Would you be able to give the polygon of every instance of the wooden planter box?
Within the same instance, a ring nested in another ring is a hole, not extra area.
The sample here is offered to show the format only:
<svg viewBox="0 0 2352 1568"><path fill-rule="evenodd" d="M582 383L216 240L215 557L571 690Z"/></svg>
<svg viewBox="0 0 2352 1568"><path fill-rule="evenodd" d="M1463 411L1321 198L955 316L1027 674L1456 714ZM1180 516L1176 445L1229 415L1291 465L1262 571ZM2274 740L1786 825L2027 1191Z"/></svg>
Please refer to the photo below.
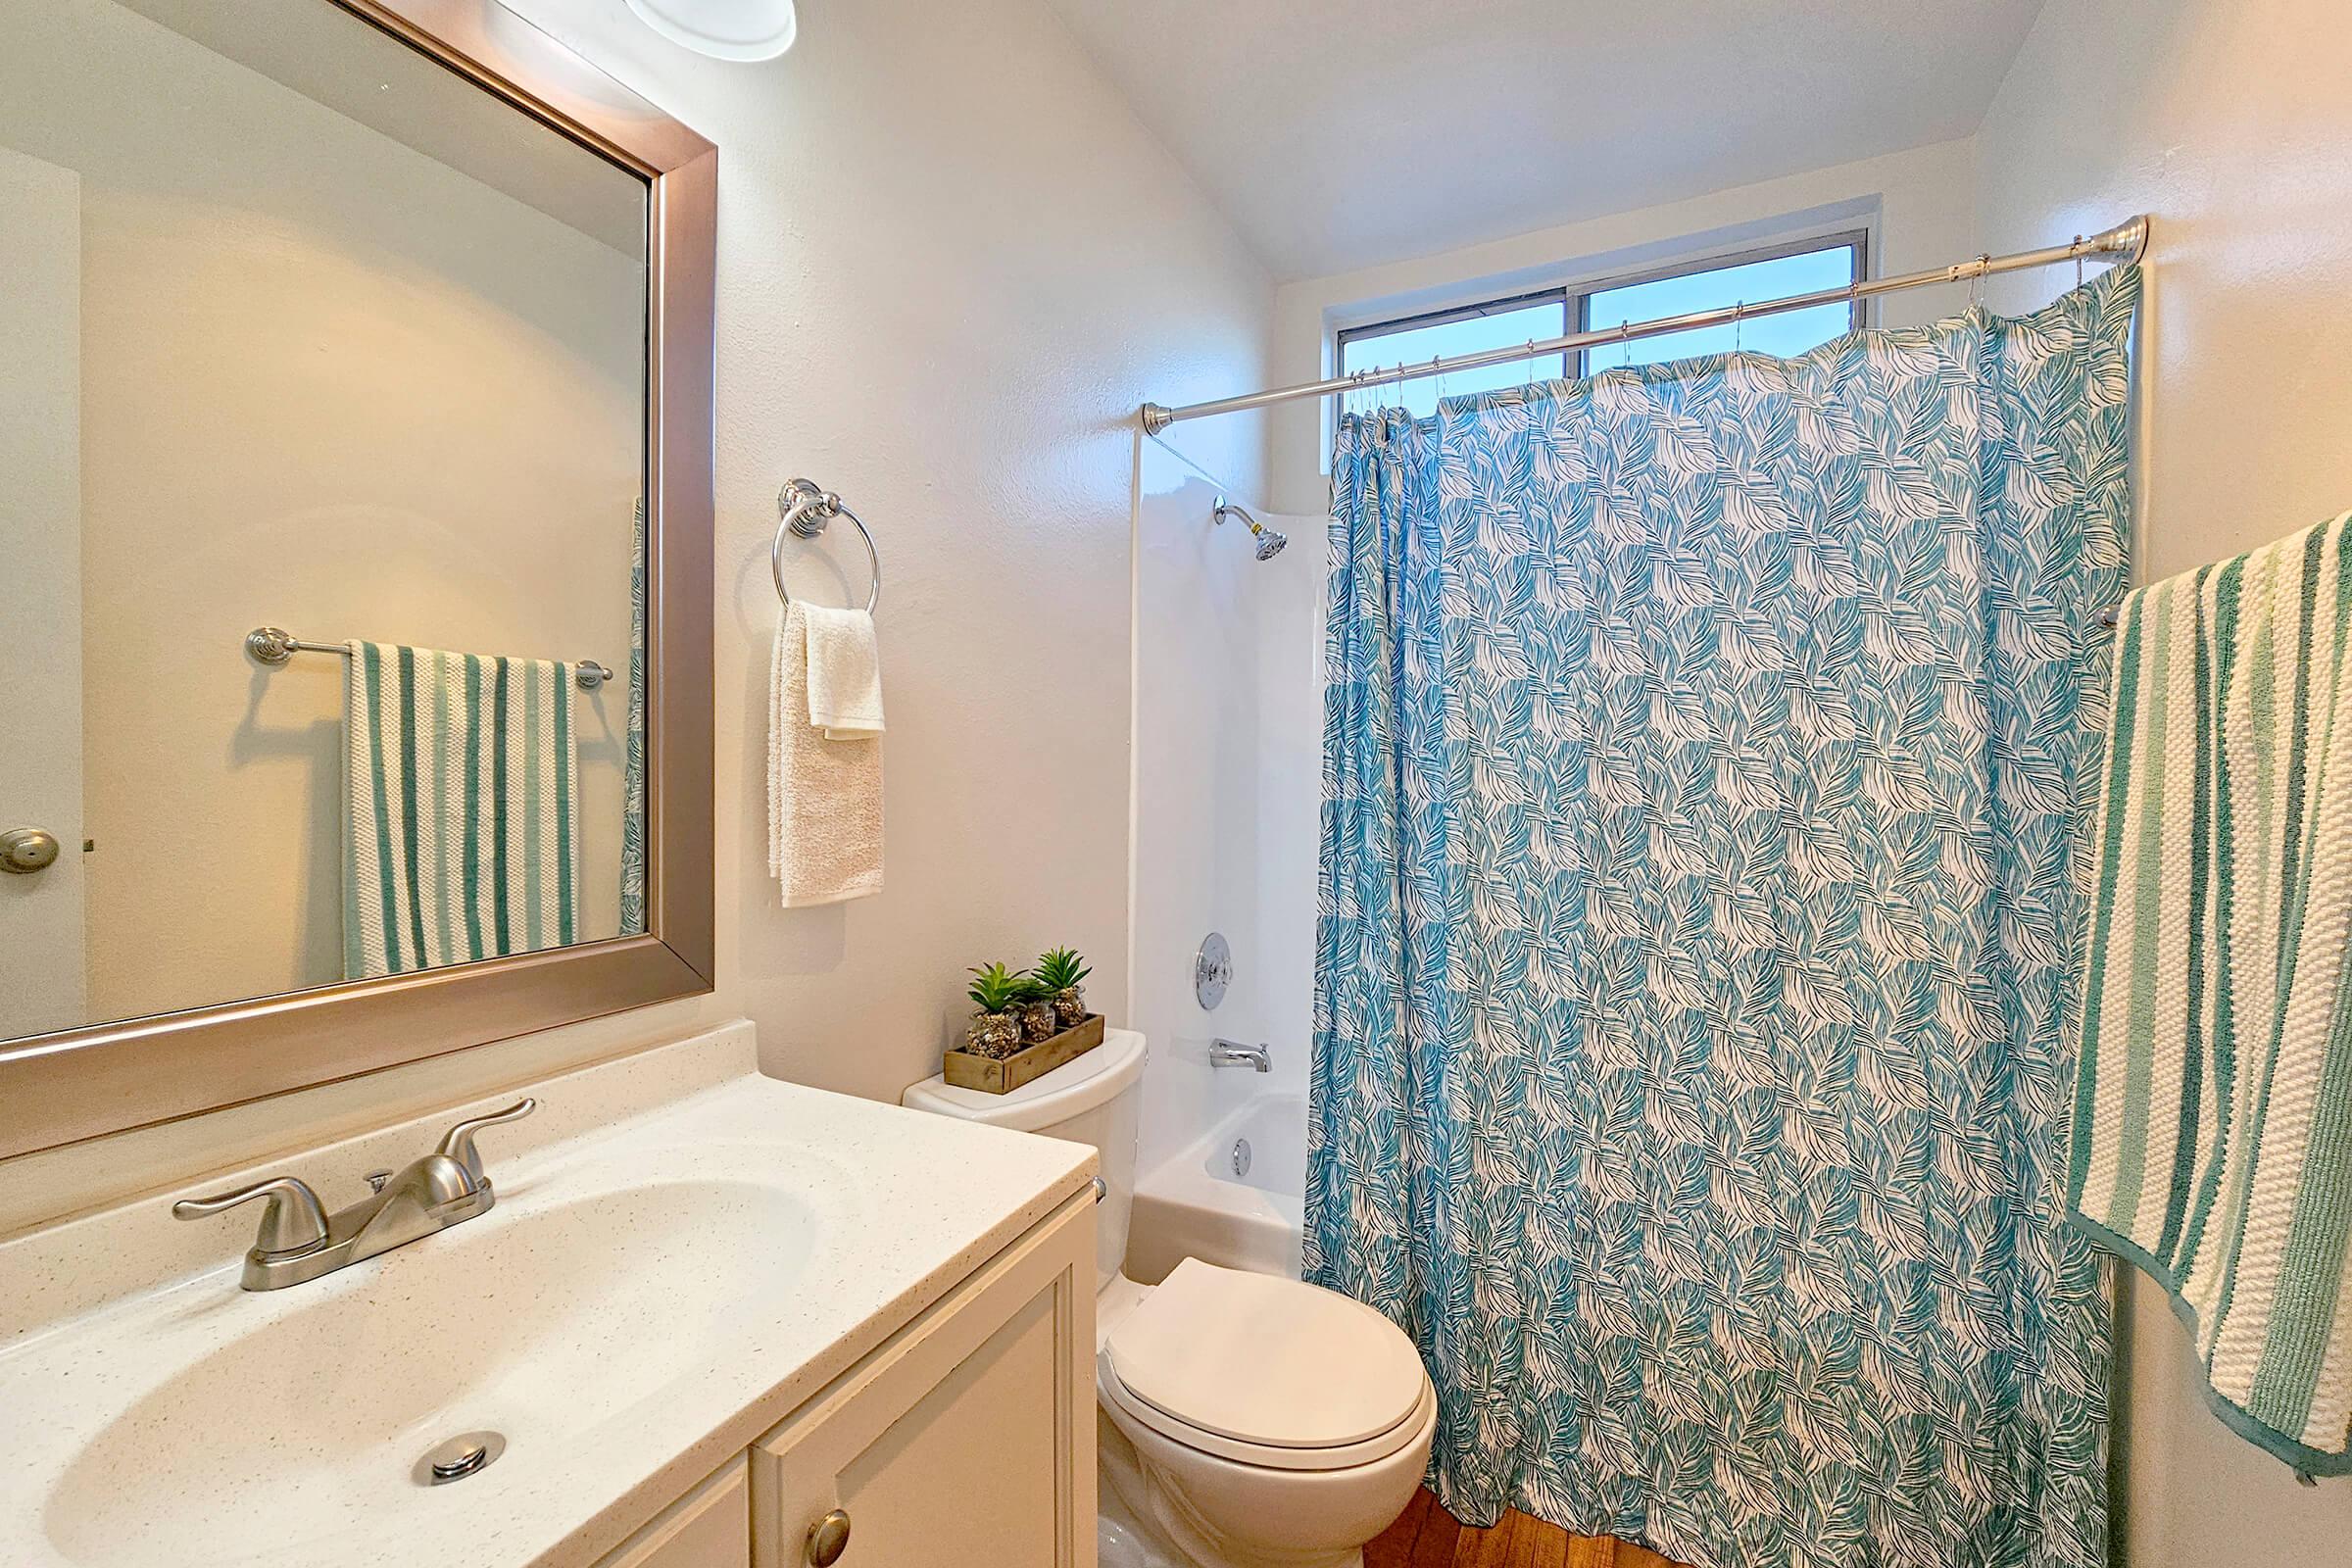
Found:
<svg viewBox="0 0 2352 1568"><path fill-rule="evenodd" d="M1069 1061L1103 1043L1105 1022L1102 1013L1088 1013L1078 1024L1000 1059L953 1049L943 1054L943 1073L948 1085L992 1094L1005 1094Z"/></svg>

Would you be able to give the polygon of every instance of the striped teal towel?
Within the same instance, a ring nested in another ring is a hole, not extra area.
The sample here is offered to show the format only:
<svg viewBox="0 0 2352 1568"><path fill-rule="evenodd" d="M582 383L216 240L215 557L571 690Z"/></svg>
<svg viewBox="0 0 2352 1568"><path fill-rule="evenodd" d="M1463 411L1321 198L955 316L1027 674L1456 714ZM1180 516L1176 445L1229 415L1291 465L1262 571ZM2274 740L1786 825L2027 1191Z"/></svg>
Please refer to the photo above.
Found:
<svg viewBox="0 0 2352 1568"><path fill-rule="evenodd" d="M345 820L345 968L349 978L373 977L566 945L575 937L578 843L575 744L570 703L574 666L551 662L500 659L354 641L349 646L346 702L348 809Z"/></svg>
<svg viewBox="0 0 2352 1568"><path fill-rule="evenodd" d="M2352 513L2287 540L2131 594L2120 612L2103 803L2098 821L2068 1194L2078 1224L2164 1284L2192 1333L2216 1410L2230 1427L2308 1474L2352 1473L2352 682L2345 673L2352 607Z"/></svg>

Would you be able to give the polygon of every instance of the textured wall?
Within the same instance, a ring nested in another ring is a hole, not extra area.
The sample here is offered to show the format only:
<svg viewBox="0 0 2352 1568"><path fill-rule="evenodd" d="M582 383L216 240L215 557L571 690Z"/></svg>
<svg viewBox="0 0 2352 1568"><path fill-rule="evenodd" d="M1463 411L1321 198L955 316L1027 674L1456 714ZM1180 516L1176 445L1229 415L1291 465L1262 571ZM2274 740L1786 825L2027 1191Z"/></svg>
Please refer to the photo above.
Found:
<svg viewBox="0 0 2352 1568"><path fill-rule="evenodd" d="M2050 0L1987 116L1979 139L1979 207L1993 251L2041 244L2147 210L2156 220L2138 357L2139 569L2158 577L2247 549L2352 506L2352 385L2343 374L2352 337L2352 150L2341 104L2352 75L2352 33L2334 0L2281 0L2257 8L2223 0ZM2201 1405L2187 1340L2157 1288L2132 1275L2123 1506L2128 1559L2138 1568L2352 1562L2352 1481L2300 1489L2283 1466L2226 1431ZM1995 305L2028 304L2047 282L1998 279Z"/></svg>

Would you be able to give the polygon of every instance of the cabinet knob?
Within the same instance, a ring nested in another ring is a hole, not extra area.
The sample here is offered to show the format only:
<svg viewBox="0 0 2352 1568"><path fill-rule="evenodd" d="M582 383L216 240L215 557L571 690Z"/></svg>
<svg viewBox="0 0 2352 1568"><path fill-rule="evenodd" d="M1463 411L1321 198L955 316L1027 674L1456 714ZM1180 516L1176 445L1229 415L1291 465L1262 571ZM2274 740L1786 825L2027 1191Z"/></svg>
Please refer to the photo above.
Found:
<svg viewBox="0 0 2352 1568"><path fill-rule="evenodd" d="M807 1560L814 1568L830 1568L841 1559L850 1538L851 1522L849 1514L839 1507L829 1511L809 1527L807 1540Z"/></svg>

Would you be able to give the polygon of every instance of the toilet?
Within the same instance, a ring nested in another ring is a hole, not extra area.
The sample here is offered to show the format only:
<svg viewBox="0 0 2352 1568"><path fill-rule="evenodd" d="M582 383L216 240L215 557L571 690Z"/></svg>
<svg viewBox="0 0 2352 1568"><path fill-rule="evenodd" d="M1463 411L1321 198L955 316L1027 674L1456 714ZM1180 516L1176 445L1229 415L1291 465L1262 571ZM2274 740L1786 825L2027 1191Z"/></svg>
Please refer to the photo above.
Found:
<svg viewBox="0 0 2352 1568"><path fill-rule="evenodd" d="M1103 1568L1358 1568L1362 1546L1401 1512L1426 1469L1437 1414L1434 1389L1409 1339L1378 1311L1318 1286L1185 1259L1158 1286L1140 1285L1122 1273L1131 1210L1146 1041L1138 1032L1111 1029L1099 1048L1002 1097L955 1088L936 1076L906 1090L902 1103L913 1108L1094 1145L1102 1160L1098 1260L1097 1391Z"/></svg>

